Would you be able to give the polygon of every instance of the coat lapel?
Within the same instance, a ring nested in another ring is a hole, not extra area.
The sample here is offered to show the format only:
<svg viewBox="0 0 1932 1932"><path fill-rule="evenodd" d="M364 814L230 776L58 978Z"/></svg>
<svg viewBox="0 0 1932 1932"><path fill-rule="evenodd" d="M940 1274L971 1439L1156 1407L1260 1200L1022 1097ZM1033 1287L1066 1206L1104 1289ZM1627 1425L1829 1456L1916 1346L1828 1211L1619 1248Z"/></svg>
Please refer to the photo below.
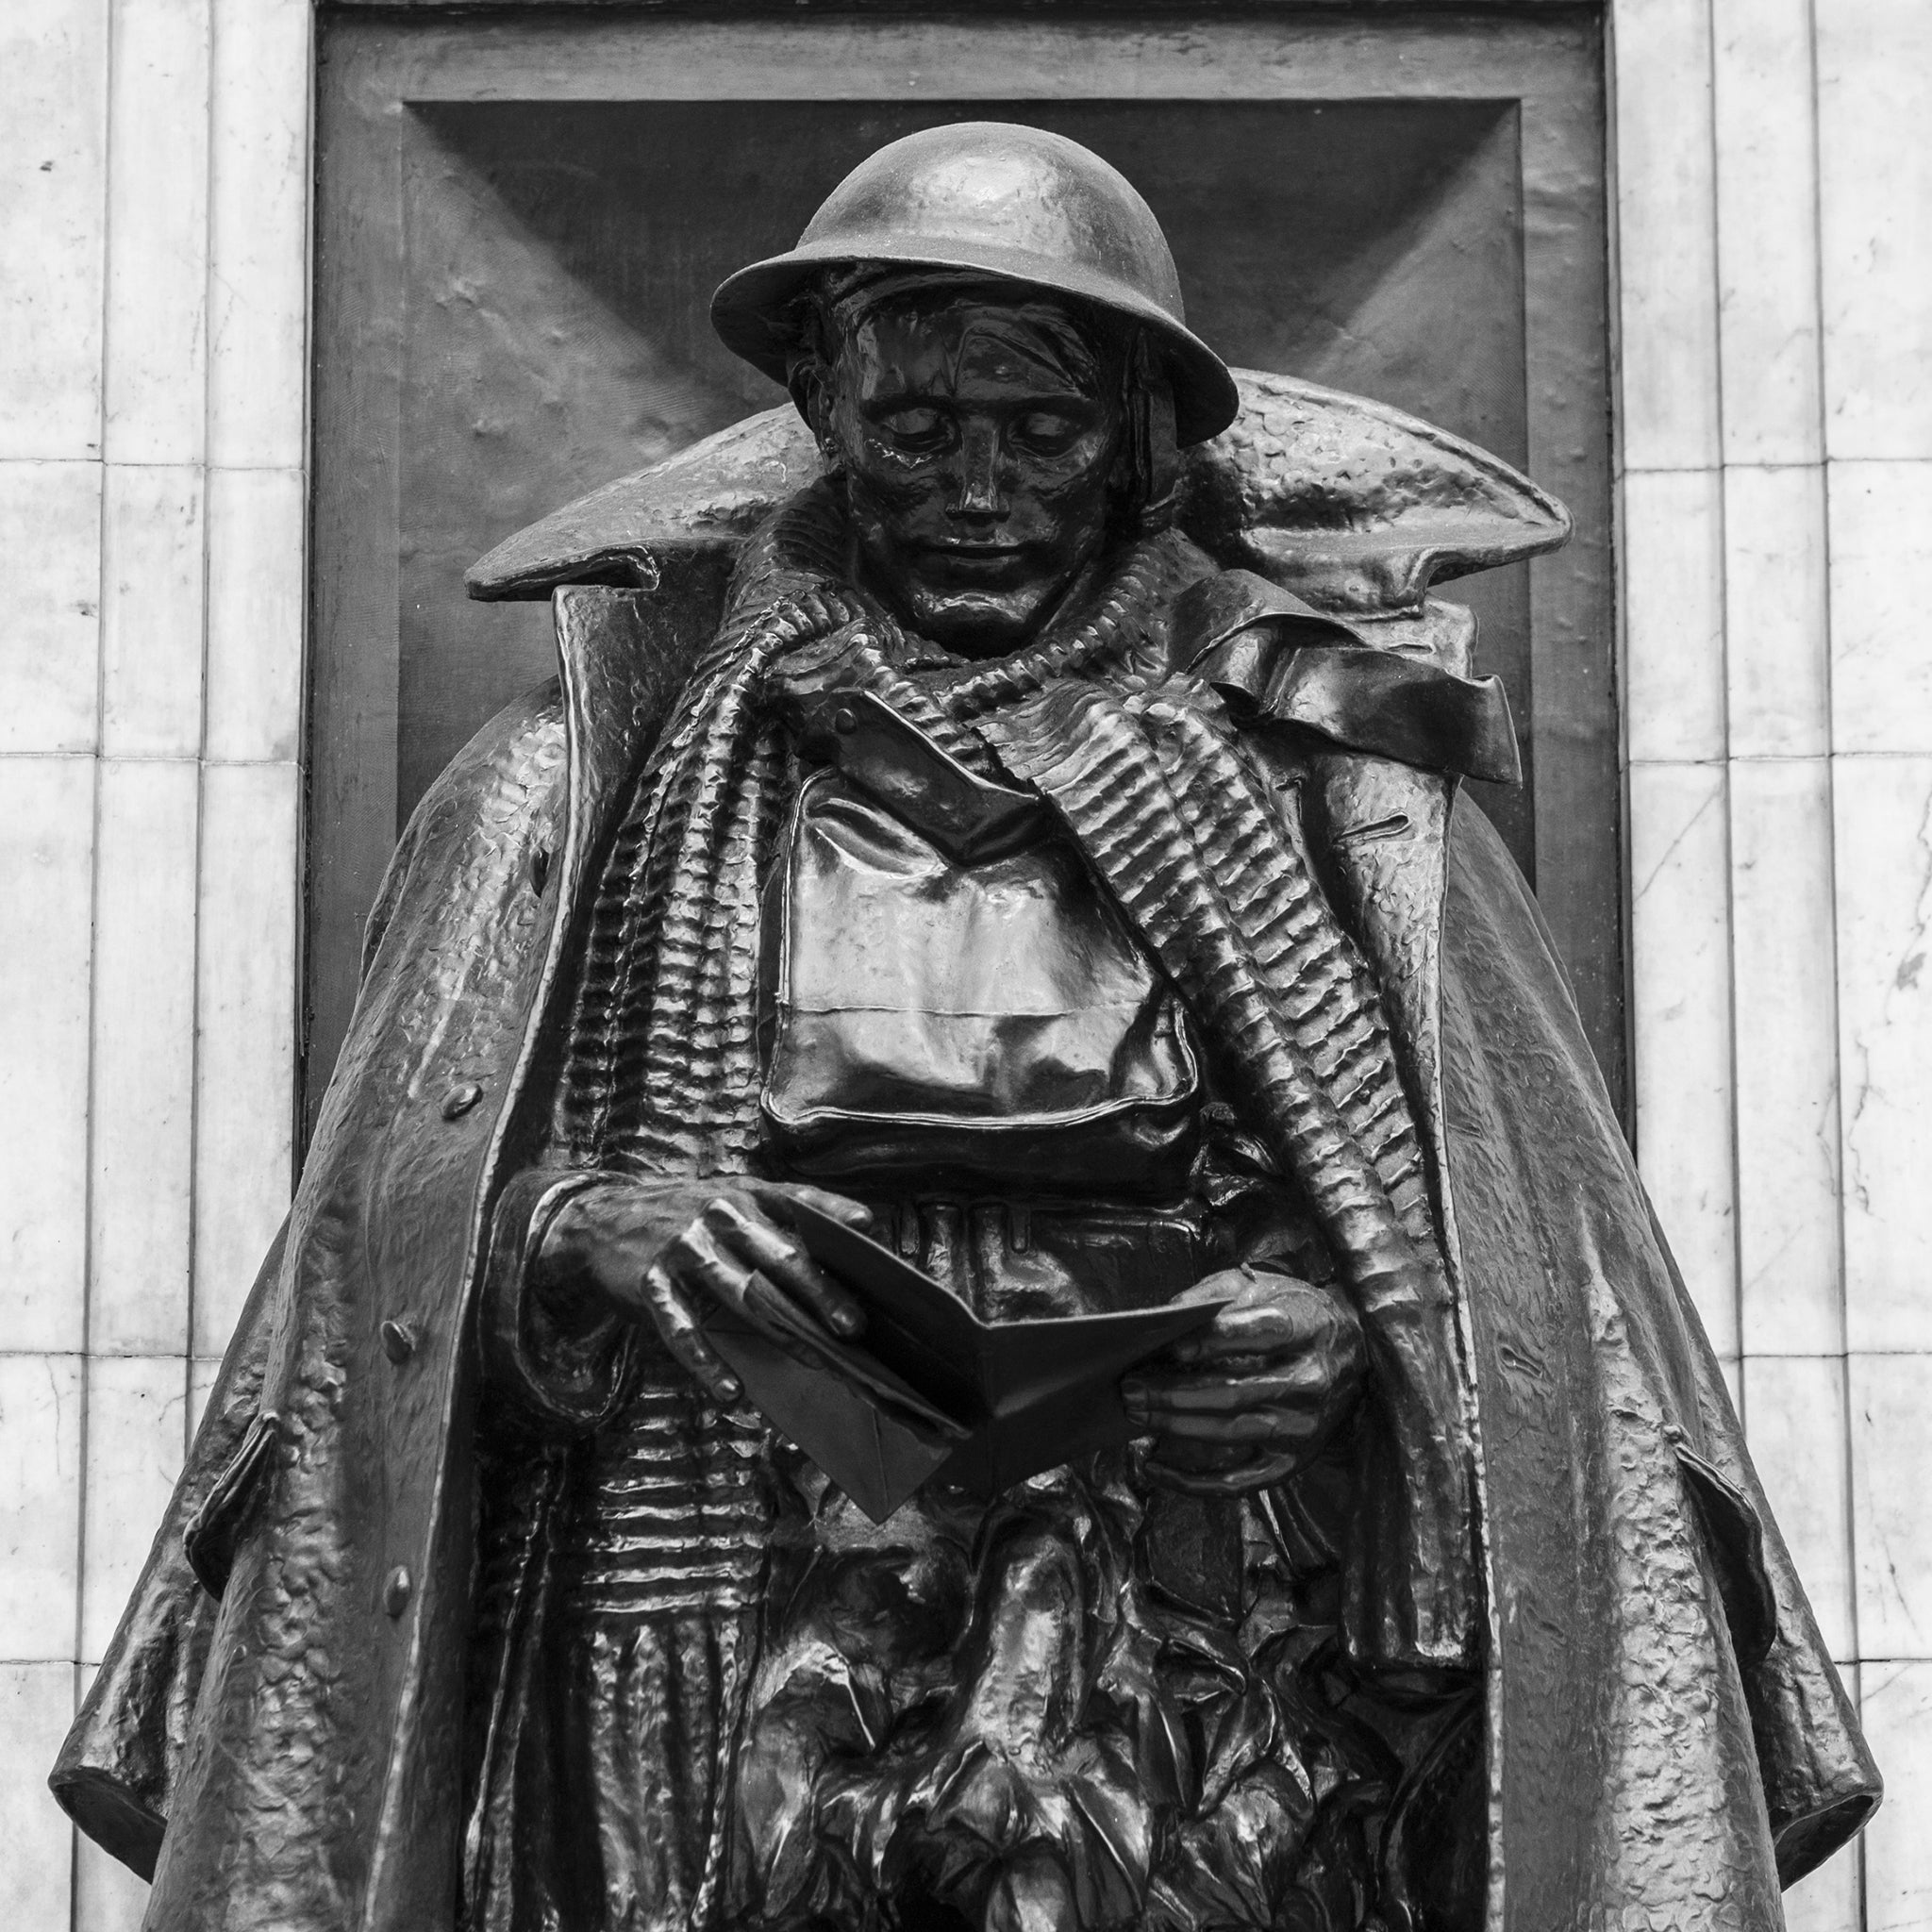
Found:
<svg viewBox="0 0 1932 1932"><path fill-rule="evenodd" d="M517 935L521 958L541 962L505 974L500 1012L517 1030L503 1041L504 1090L469 1198L462 1276L451 1325L461 1337L469 1334L497 1193L535 1135L532 1074L558 1000L569 991L565 969L579 910L594 886L593 865L688 668L653 635L647 601L636 591L571 586L555 593L554 606L561 680L565 767L560 854L554 819L531 825L519 862L539 910L534 928ZM472 1507L470 1445L475 1423L474 1350L462 1347L445 1379L441 1417L392 1451L435 1458L429 1516L417 1539L425 1591L391 1725L391 1747L363 1924L368 1932L417 1932L452 1894L454 1866L423 1857L425 1844L439 1845L453 1862L458 1835L450 1768L460 1761L463 1645L450 1637L467 1628ZM406 1169L397 1174L397 1211L406 1217L427 1177Z"/></svg>

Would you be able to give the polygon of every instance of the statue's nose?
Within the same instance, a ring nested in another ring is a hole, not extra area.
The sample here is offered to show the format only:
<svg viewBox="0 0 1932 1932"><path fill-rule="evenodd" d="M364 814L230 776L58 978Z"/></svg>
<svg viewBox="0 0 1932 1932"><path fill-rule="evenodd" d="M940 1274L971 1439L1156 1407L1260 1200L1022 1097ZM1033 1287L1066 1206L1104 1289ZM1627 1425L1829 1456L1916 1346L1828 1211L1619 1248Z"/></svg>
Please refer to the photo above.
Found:
<svg viewBox="0 0 1932 1932"><path fill-rule="evenodd" d="M961 515L1001 518L1008 516L1009 507L1002 486L999 439L995 426L990 424L971 424L966 426L960 446L958 492L952 509Z"/></svg>

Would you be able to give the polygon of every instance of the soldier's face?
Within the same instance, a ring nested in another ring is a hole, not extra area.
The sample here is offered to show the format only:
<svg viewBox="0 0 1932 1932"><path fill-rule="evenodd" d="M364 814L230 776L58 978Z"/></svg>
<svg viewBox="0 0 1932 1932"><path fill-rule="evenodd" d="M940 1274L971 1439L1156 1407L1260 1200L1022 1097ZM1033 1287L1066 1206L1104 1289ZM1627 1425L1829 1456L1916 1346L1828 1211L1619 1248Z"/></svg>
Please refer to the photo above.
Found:
<svg viewBox="0 0 1932 1932"><path fill-rule="evenodd" d="M866 317L844 340L831 406L831 432L846 468L848 498L865 579L922 635L968 656L998 655L1026 642L1104 543L1123 413L1117 389L1082 333L1058 306L1043 300L1006 300L967 292L897 304Z"/></svg>

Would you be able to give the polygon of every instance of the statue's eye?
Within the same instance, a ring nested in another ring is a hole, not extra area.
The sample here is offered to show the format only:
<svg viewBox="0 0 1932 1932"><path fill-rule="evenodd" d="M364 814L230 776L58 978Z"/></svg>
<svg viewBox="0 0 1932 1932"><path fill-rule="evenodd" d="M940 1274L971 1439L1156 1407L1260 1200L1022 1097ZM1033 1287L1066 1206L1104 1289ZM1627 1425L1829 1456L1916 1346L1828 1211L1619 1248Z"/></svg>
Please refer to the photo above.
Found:
<svg viewBox="0 0 1932 1932"><path fill-rule="evenodd" d="M1065 452L1079 439L1085 427L1083 423L1060 411L1040 409L1025 412L1014 425L1015 440L1024 446L1043 455L1058 455Z"/></svg>
<svg viewBox="0 0 1932 1932"><path fill-rule="evenodd" d="M941 411L930 408L913 407L892 410L875 419L876 425L892 443L911 453L924 454L936 451L945 446L949 437L950 425Z"/></svg>

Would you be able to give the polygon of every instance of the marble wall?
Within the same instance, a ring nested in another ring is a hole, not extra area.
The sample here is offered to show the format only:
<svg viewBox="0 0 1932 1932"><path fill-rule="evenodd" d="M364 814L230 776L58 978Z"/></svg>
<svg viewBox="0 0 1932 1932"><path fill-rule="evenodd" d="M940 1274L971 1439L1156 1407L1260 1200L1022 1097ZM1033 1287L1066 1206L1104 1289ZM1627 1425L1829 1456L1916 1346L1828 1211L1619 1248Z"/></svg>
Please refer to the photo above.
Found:
<svg viewBox="0 0 1932 1932"><path fill-rule="evenodd" d="M1932 1369L1932 660L1911 619L1932 555L1932 11L1920 0L1617 0L1611 29L1618 223L1621 502L1640 1153L1835 1648L1856 1687L1894 1795L1863 1846L1791 1894L1790 1924L1810 1932L1905 1927L1932 1911L1932 1449L1916 1379ZM0 1821L16 1924L132 1932L144 1887L72 1838L41 1780L139 1565L236 1307L287 1194L296 1005L310 21L307 0L9 0L0 18L0 548L15 575L0 627L0 884L11 914L0 958Z"/></svg>
<svg viewBox="0 0 1932 1932"><path fill-rule="evenodd" d="M1646 1179L1738 1394L1755 1454L1836 1654L1847 1667L1892 1793L1857 1858L1841 1857L1791 1894L1790 1922L1812 1932L1922 1924L1932 1909L1932 1448L1918 1381L1932 1369L1932 655L1910 614L1932 555L1932 9L1907 0L1618 0L1612 21L1620 306L1622 557L1639 1154Z"/></svg>
<svg viewBox="0 0 1932 1932"><path fill-rule="evenodd" d="M0 545L13 581L0 623L0 877L8 912L0 956L0 1825L12 1924L102 1932L137 1925L145 1887L73 1837L44 1790L45 1770L139 1568L242 1294L286 1204L291 1142L298 880L310 24L307 0L8 0L0 19Z"/></svg>

